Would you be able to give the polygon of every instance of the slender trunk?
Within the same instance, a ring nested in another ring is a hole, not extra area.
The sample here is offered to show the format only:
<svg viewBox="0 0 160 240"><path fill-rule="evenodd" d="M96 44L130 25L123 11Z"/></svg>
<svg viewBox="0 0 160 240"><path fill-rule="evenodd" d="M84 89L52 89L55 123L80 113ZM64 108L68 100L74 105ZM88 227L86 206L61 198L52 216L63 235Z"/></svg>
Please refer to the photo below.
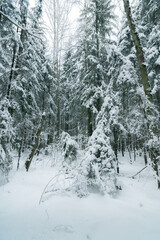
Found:
<svg viewBox="0 0 160 240"><path fill-rule="evenodd" d="M116 158L116 162L117 172L119 175L119 170L118 155L118 137L117 132L115 128L115 126L113 130L114 140L113 147Z"/></svg>
<svg viewBox="0 0 160 240"><path fill-rule="evenodd" d="M23 143L23 138L20 143L20 146L18 150L18 157L17 168L17 172L19 169L19 165L21 156Z"/></svg>
<svg viewBox="0 0 160 240"><path fill-rule="evenodd" d="M132 164L132 159L131 150L132 152L131 143L131 135L129 133L128 138L128 149L130 161L130 164Z"/></svg>
<svg viewBox="0 0 160 240"><path fill-rule="evenodd" d="M41 120L40 126L37 132L36 136L35 143L31 152L28 159L25 163L26 171L28 171L30 166L36 150L38 146L40 135L42 130L45 117L45 114L43 114Z"/></svg>
<svg viewBox="0 0 160 240"><path fill-rule="evenodd" d="M140 39L136 30L136 27L132 17L131 9L129 4L129 0L123 0L125 12L127 17L128 23L133 40L135 48L136 48L136 52L139 68L141 77L144 90L145 93L151 103L153 103L153 99L151 93L151 92L148 75L146 66L145 62L144 53L141 44Z"/></svg>
<svg viewBox="0 0 160 240"><path fill-rule="evenodd" d="M88 137L92 135L93 131L92 120L92 111L89 107L88 110Z"/></svg>
<svg viewBox="0 0 160 240"><path fill-rule="evenodd" d="M13 71L14 73L13 69L15 65L16 57L16 44L14 44L13 50L13 54L11 68L11 72L10 73L8 86L7 91L7 97L9 100L10 95L11 85L13 77Z"/></svg>
<svg viewBox="0 0 160 240"><path fill-rule="evenodd" d="M89 69L88 54L88 47L87 36L88 38L87 33L87 14L85 10L85 20L84 27L85 41L84 43L85 47L84 45L85 49L85 66L86 74L87 74ZM90 106L87 110L88 120L88 137L92 135L93 131L92 116L92 111ZM90 80L88 77L86 80L86 84L90 85L88 84L90 84ZM87 5L86 0L85 0L84 4L84 8L86 11Z"/></svg>
<svg viewBox="0 0 160 240"><path fill-rule="evenodd" d="M144 160L146 166L148 164L147 155L146 148L144 146Z"/></svg>
<svg viewBox="0 0 160 240"><path fill-rule="evenodd" d="M25 41L26 37L26 33L27 34L25 30L23 29L21 29L20 36L21 43L19 45L18 54L16 64L16 68L20 68L21 64L21 58L23 51L24 47L23 45ZM27 7L24 7L24 0L21 0L20 4L21 18L21 24L23 28L26 28L27 22L28 4Z"/></svg>
<svg viewBox="0 0 160 240"><path fill-rule="evenodd" d="M60 76L59 69L59 65L57 62L57 124L56 129L57 127L56 131L57 129L57 136L59 139L60 133Z"/></svg>
<svg viewBox="0 0 160 240"><path fill-rule="evenodd" d="M65 131L69 133L69 118L70 120L69 115L69 110L67 108L65 115Z"/></svg>
<svg viewBox="0 0 160 240"><path fill-rule="evenodd" d="M96 25L95 24L96 38L96 53L97 61L99 61L99 47L100 49L99 44L99 27L100 29L99 22L99 13L98 4L96 1L96 17L95 21ZM99 69L97 67L96 79L96 83L97 87L101 86L101 82ZM98 112L100 111L101 107L101 100L100 96L98 96L97 101L96 107Z"/></svg>
<svg viewBox="0 0 160 240"><path fill-rule="evenodd" d="M86 11L85 11L85 20L83 21L85 21L84 25L84 29L85 41L84 45L86 46L84 46L85 52L85 65L86 73L88 73L89 66L88 59L88 49L87 34L87 15ZM87 6L86 1L87 0L85 0L84 5L84 9L86 10ZM86 82L89 83L90 81L91 80L87 78Z"/></svg>
<svg viewBox="0 0 160 240"><path fill-rule="evenodd" d="M136 136L134 136L134 138L133 142L134 140L133 145L134 157L134 161L136 161Z"/></svg>
<svg viewBox="0 0 160 240"><path fill-rule="evenodd" d="M0 11L2 11L2 7L1 6L2 0L0 0ZM2 16L1 12L0 15L0 21L1 23Z"/></svg>
<svg viewBox="0 0 160 240"><path fill-rule="evenodd" d="M125 149L125 143L123 138L122 136L121 145L121 149L123 158L124 157Z"/></svg>

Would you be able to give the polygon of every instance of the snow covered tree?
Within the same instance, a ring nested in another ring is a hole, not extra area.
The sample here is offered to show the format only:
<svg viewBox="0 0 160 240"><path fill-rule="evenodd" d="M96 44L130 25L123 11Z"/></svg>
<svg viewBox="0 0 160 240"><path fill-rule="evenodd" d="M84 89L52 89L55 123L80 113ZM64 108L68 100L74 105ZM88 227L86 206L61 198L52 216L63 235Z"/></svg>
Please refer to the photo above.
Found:
<svg viewBox="0 0 160 240"><path fill-rule="evenodd" d="M9 88L13 73L16 71L14 63L15 54L16 50L16 43L18 38L17 27L13 26L6 16L14 19L15 20L17 16L17 13L14 1L2 1L0 4L0 11L1 9L0 18L0 66L1 70L0 79L1 84L0 85L0 110L1 114L0 121L1 122L0 129L0 143L1 147L0 158L0 168L3 172L3 173L7 175L12 166L12 160L10 152L12 148L12 144L14 133L13 135L12 120L9 110L10 108L9 93Z"/></svg>
<svg viewBox="0 0 160 240"><path fill-rule="evenodd" d="M116 104L113 105L113 99L109 95L109 90L99 113L97 119L97 125L92 135L89 139L87 151L86 151L84 164L87 166L87 170L88 188L92 191L99 191L103 193L111 193L111 194L115 193L118 187L116 180L116 167L119 174L118 161L116 154L115 155L116 151L113 151L112 142L112 132L114 127L120 125L117 120L118 120L118 113ZM118 131L118 126L117 129Z"/></svg>
<svg viewBox="0 0 160 240"><path fill-rule="evenodd" d="M109 36L111 33L111 28L112 24L113 16L112 12L113 8L111 1L94 1L90 0L85 3L84 9L81 14L79 36L77 54L77 64L79 67L79 73L77 77L77 81L79 81L79 95L81 95L81 101L88 111L88 135L91 136L94 128L95 122L95 117L101 107L103 100L103 91L108 81L107 78L108 65L107 56L109 55L110 43Z"/></svg>
<svg viewBox="0 0 160 240"><path fill-rule="evenodd" d="M2 58L0 62L2 66L2 73L0 76L2 80L0 86L2 93L0 97L1 105L1 115L2 119L1 132L1 142L2 148L9 150L12 148L18 150L18 166L21 153L24 149L30 148L35 137L39 123L39 119L44 111L46 109L47 119L55 114L53 113L54 103L51 89L54 83L53 78L53 72L51 69L51 63L45 58L45 47L42 38L43 34L40 35L40 30L39 23L42 11L42 2L41 0L37 2L37 6L31 12L29 9L29 4L28 0L22 0L18 2L6 1L1 3L1 11L2 11L0 24L1 24L1 45L0 49ZM49 121L46 121L45 130L49 133ZM43 147L47 144L47 140L42 140ZM5 148L5 140L7 146ZM9 156L7 151L7 156ZM10 162L10 157L8 161Z"/></svg>
<svg viewBox="0 0 160 240"><path fill-rule="evenodd" d="M159 68L160 62L159 53L160 53L159 49L160 31L160 22L159 18L160 8L160 4L156 1L150 1L146 0L148 1L142 1L138 3L136 9L135 8L135 13L137 16L136 22L137 22L138 27L137 29L141 37L141 38L145 53L145 58L147 63L147 67L149 76L149 79L152 91L153 100L159 110L160 110L159 106L160 96L160 72Z"/></svg>
<svg viewBox="0 0 160 240"><path fill-rule="evenodd" d="M131 13L131 9L130 7L129 0L124 0L124 8L125 10L128 23L132 37L133 41L136 51L137 60L139 69L140 76L141 78L142 84L146 98L146 107L144 111L145 111L146 117L148 121L148 129L150 142L152 140L154 143L153 139L157 136L157 128L156 119L159 118L155 109L153 105L153 98L150 85L148 71L147 73L147 68L145 62L144 50L143 49L139 35L136 30L136 26ZM159 151L157 147L157 143L154 147L154 144L149 144L150 146L150 154L152 162L153 170L154 168L157 177L158 187L159 188L160 188L160 184L159 173L158 165Z"/></svg>
<svg viewBox="0 0 160 240"><path fill-rule="evenodd" d="M75 140L71 138L71 137L68 133L64 132L62 132L61 137L61 145L62 153L64 157L64 161L68 163L67 164L71 165L72 162L76 160L78 152L78 145Z"/></svg>
<svg viewBox="0 0 160 240"><path fill-rule="evenodd" d="M80 104L81 100L81 96L79 94L80 81L74 81L76 80L79 73L77 57L77 53L73 50L75 49L71 47L66 53L64 57L64 59L63 68L61 76L61 118L62 124L61 122L62 129L67 132L72 136L74 136L82 134L86 135L87 114L85 107Z"/></svg>

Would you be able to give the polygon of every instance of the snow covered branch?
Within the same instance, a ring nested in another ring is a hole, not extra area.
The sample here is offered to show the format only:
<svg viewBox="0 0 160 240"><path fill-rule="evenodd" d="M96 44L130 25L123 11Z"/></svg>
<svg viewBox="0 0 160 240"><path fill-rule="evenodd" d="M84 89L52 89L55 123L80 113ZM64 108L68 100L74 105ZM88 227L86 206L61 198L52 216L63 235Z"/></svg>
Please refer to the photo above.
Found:
<svg viewBox="0 0 160 240"><path fill-rule="evenodd" d="M12 71L18 71L20 69L18 68L14 69L10 69L7 71L1 74L0 73L0 78L4 76L6 74L10 73Z"/></svg>
<svg viewBox="0 0 160 240"><path fill-rule="evenodd" d="M21 26L17 23L14 21L9 17L1 11L0 10L0 14L1 14L13 24L17 27L26 32L30 35L40 40L42 40L42 39L32 33L27 29Z"/></svg>

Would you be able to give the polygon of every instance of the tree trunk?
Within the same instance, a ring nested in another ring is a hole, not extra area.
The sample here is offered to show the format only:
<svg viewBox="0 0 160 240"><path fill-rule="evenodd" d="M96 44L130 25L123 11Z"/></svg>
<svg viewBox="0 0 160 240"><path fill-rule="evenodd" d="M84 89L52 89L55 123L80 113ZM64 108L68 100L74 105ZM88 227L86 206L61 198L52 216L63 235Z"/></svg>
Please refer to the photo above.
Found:
<svg viewBox="0 0 160 240"><path fill-rule="evenodd" d="M2 10L1 3L2 5L2 0L0 0L0 11ZM1 18L2 16L0 12L0 14L0 21L1 23Z"/></svg>
<svg viewBox="0 0 160 240"><path fill-rule="evenodd" d="M147 152L145 146L144 149L144 161L146 166L148 163L147 156Z"/></svg>
<svg viewBox="0 0 160 240"><path fill-rule="evenodd" d="M59 65L57 61L57 77L56 75L57 79L57 89L56 96L57 100L56 98L57 102L57 117L56 121L57 121L56 126L57 130L56 128L57 132L57 138L59 138L60 134L60 125L61 127L60 120L61 116L59 115L61 115L60 108L60 74Z"/></svg>
<svg viewBox="0 0 160 240"><path fill-rule="evenodd" d="M18 151L18 157L17 168L17 172L19 169L19 165L22 151L23 143L23 137L20 143L20 145Z"/></svg>
<svg viewBox="0 0 160 240"><path fill-rule="evenodd" d="M114 139L113 148L116 158L116 162L117 174L119 174L119 170L118 155L118 135L116 129L116 127L114 127L113 130Z"/></svg>
<svg viewBox="0 0 160 240"><path fill-rule="evenodd" d="M128 23L133 40L135 48L136 48L136 52L139 68L141 77L144 90L145 93L151 103L153 103L153 99L151 93L151 92L148 75L147 70L145 63L144 53L141 44L140 39L136 30L135 24L132 17L131 9L129 4L129 0L123 0L125 12L127 17Z"/></svg>
<svg viewBox="0 0 160 240"><path fill-rule="evenodd" d="M31 152L29 156L29 158L25 163L26 171L28 171L33 158L36 150L38 146L39 140L40 135L42 130L45 117L45 113L44 115L43 113L40 125L40 127L37 132L36 136L35 143Z"/></svg>
<svg viewBox="0 0 160 240"><path fill-rule="evenodd" d="M125 149L125 142L123 138L123 136L121 140L121 145L122 157L124 157Z"/></svg>
<svg viewBox="0 0 160 240"><path fill-rule="evenodd" d="M99 23L99 11L101 10L99 10L97 2L95 3L96 5L96 14L95 18L96 16L95 23L96 39L96 56L98 61L100 58L100 44L99 37L100 39L99 33L100 27L101 27ZM101 80L100 72L98 68L97 69L96 83L97 87L100 87L102 85ZM98 96L96 106L98 113L101 110L102 100L100 96Z"/></svg>
<svg viewBox="0 0 160 240"><path fill-rule="evenodd" d="M151 94L150 84L149 83L149 79L145 62L144 53L142 48L140 39L136 30L136 27L132 17L131 9L130 7L129 0L123 0L124 6L125 11L128 22L128 23L133 40L134 45L136 49L136 52L138 63L140 74L142 80L142 84L144 89L144 91L150 102L151 103L153 103L153 98ZM151 154L152 165L153 169L156 173L158 185L159 190L160 189L160 185L159 172L158 162L157 158L156 151L155 149L152 149L150 150ZM157 133L156 126L153 126L151 130L152 130L153 135L156 135ZM151 117L152 115L152 114L151 110L148 112Z"/></svg>
<svg viewBox="0 0 160 240"><path fill-rule="evenodd" d="M8 98L9 100L11 87L13 75L13 69L15 65L16 59L16 44L15 42L13 49L13 54L11 68L11 72L10 73L8 86L7 93L7 100Z"/></svg>
<svg viewBox="0 0 160 240"><path fill-rule="evenodd" d="M85 46L84 45L85 53L85 66L86 74L87 74L89 69L88 54L88 47L87 36L88 38L87 33L87 13L85 10L85 30L84 28L85 40L84 44ZM92 135L93 131L92 116L92 111L90 106L87 110L88 120L88 137L90 137ZM87 7L87 3L86 0L85 0L84 4L84 8L86 11ZM90 80L87 76L86 83L87 84L89 85L90 83Z"/></svg>
<svg viewBox="0 0 160 240"><path fill-rule="evenodd" d="M23 45L25 41L26 37L26 33L25 28L26 28L27 20L28 6L26 7L24 7L24 0L21 0L20 6L21 16L21 25L22 25L24 29L21 29L20 37L21 43L19 44L18 55L17 54L16 68L21 68L21 60L24 46Z"/></svg>
<svg viewBox="0 0 160 240"><path fill-rule="evenodd" d="M92 111L89 107L88 109L88 137L90 137L92 135L93 131L92 118Z"/></svg>

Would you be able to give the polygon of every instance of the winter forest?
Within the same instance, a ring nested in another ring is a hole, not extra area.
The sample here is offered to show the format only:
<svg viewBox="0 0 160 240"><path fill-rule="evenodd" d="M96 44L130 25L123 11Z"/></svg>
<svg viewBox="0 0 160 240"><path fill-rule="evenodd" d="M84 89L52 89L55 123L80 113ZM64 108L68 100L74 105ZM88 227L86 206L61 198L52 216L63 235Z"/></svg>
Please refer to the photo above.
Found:
<svg viewBox="0 0 160 240"><path fill-rule="evenodd" d="M160 0L4 0L0 0L0 240L7 240L114 240L160 240L159 222L160 200L160 47Z"/></svg>

